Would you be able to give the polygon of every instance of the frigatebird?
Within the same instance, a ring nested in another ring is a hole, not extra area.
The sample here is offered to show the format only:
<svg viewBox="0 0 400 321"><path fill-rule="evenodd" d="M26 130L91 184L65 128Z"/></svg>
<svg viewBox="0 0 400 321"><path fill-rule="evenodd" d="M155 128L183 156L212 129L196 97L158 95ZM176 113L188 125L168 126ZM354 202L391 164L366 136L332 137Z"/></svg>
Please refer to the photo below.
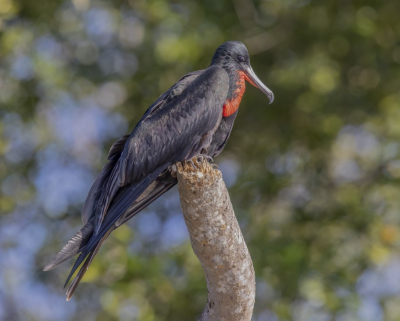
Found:
<svg viewBox="0 0 400 321"><path fill-rule="evenodd" d="M192 72L184 76L151 105L131 133L121 138L112 145L108 155L108 160L90 189L82 210L83 226L44 269L49 270L69 258L80 253L66 281L65 287L81 263L81 268L67 291L67 301L71 298L79 283L102 244L112 231L131 218L176 184L177 180L171 173L170 168L174 163L190 161L194 157L214 158L221 153L230 135L245 88L245 80L267 95L271 104L274 98L273 93L261 82L252 69L247 48L241 42L229 41L218 47L212 58L211 65L206 69Z"/></svg>

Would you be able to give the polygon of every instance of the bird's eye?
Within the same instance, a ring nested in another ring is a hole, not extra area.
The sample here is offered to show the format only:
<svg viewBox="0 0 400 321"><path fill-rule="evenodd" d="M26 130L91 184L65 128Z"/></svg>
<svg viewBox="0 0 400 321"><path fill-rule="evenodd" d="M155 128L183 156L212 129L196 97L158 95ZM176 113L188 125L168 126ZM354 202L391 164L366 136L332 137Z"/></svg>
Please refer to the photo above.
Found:
<svg viewBox="0 0 400 321"><path fill-rule="evenodd" d="M245 61L245 58L244 57L239 55L237 58L238 62L240 62L240 63Z"/></svg>

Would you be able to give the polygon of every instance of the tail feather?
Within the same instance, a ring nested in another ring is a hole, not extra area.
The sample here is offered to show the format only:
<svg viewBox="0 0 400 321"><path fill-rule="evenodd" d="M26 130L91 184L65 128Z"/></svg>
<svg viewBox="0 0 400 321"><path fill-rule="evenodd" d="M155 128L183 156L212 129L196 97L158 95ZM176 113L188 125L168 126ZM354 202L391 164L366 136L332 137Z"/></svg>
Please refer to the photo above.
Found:
<svg viewBox="0 0 400 321"><path fill-rule="evenodd" d="M90 264L90 263L104 241L115 227L114 223L116 222L121 214L128 210L129 207L151 183L151 179L145 178L136 184L136 186L131 186L121 191L121 193L116 195L116 202L113 202L110 207L104 221L98 234L92 234L86 245L79 250L83 252L78 257L67 278L64 287L67 285L73 275L80 265L84 262L76 277L68 289L69 297L71 297L80 281Z"/></svg>
<svg viewBox="0 0 400 321"><path fill-rule="evenodd" d="M94 250L91 251L87 257L84 264L83 264L78 273L68 288L66 293L67 297L67 301L69 301L73 295L76 289L90 265L94 257L95 257L104 241L108 238L113 229L110 229L103 237L99 242ZM67 283L69 280L68 278Z"/></svg>
<svg viewBox="0 0 400 321"><path fill-rule="evenodd" d="M45 267L45 271L51 269L65 260L76 254L80 253L71 270L65 283L64 288L68 284L77 269L80 267L79 271L69 286L67 292L67 301L71 298L76 289L95 256L103 243L114 229L125 222L137 213L176 184L177 180L168 172L161 174L162 170L160 167L159 169L135 184L123 187L118 192L111 203L98 234L94 234L95 224L95 215L92 215L88 221L84 226L64 247L51 262Z"/></svg>
<svg viewBox="0 0 400 321"><path fill-rule="evenodd" d="M71 257L77 254L86 244L90 238L93 233L94 227L93 219L91 219L71 238L58 254L54 257L52 261L44 267L44 271L48 271L66 260Z"/></svg>
<svg viewBox="0 0 400 321"><path fill-rule="evenodd" d="M88 252L82 251L79 255L74 264L68 275L63 287L65 288L73 275L77 269L85 259L90 253L91 252Z"/></svg>

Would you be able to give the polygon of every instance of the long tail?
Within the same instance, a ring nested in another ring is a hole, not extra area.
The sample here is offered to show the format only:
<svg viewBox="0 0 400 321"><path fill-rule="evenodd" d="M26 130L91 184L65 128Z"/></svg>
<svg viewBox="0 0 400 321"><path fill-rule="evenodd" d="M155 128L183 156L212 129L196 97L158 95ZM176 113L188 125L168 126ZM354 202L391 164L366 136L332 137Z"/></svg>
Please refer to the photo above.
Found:
<svg viewBox="0 0 400 321"><path fill-rule="evenodd" d="M83 276L89 267L94 257L97 253L103 243L111 233L115 229L123 224L159 197L166 192L171 188L177 183L177 179L172 177L169 172L165 172L164 177L160 177L152 183L148 187L138 198L134 203L115 223L113 227L109 229L107 233L101 239L94 250L91 251L74 280L70 285L67 291L67 302L71 298L80 282Z"/></svg>
<svg viewBox="0 0 400 321"><path fill-rule="evenodd" d="M67 301L71 298L78 285L104 241L105 241L112 231L127 221L164 193L174 186L177 182L176 178L172 177L170 173L167 171L159 175L156 180L144 179L134 186L130 186L123 189L117 194L107 213L101 229L97 235L93 235L94 229L94 220L91 218L79 232L71 239L48 265L43 269L46 271L53 268L74 255L80 253L69 275L65 284L66 285L79 266L83 263L77 275L67 290Z"/></svg>
<svg viewBox="0 0 400 321"><path fill-rule="evenodd" d="M124 214L129 207L143 192L152 182L146 177L132 187L132 186L122 189L115 197L115 201L113 201L109 208L102 224L101 228L97 234L93 234L86 245L80 250L81 253L78 257L68 276L64 286L66 286L73 275L80 265L85 261L83 265L72 283L72 287L68 289L69 297L71 297L98 250L101 244L105 240L105 236L110 234L114 227L114 223L118 220L120 216Z"/></svg>

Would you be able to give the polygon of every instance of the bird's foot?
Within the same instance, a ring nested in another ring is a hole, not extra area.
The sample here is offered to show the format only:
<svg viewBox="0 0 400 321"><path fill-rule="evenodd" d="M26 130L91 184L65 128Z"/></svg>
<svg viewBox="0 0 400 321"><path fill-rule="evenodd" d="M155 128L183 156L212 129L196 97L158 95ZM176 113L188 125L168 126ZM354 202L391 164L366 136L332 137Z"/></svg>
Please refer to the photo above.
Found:
<svg viewBox="0 0 400 321"><path fill-rule="evenodd" d="M197 156L197 161L201 163L205 160L209 162L209 163L213 163L213 159L212 157L208 155L201 154Z"/></svg>
<svg viewBox="0 0 400 321"><path fill-rule="evenodd" d="M176 163L176 174L179 180L179 175L184 175L192 180L196 184L201 181L208 184L216 178L220 177L221 173L217 170L218 166L215 164L209 164L208 158L199 156L196 156L189 160L185 160ZM175 169L171 166L171 170Z"/></svg>
<svg viewBox="0 0 400 321"><path fill-rule="evenodd" d="M202 171L208 166L210 166L210 158L212 161L212 158L208 156L204 155L199 155L187 160L182 162L182 167L185 171L194 172Z"/></svg>
<svg viewBox="0 0 400 321"><path fill-rule="evenodd" d="M188 160L184 160L180 163L183 170L186 171L192 172L197 171L200 165L197 160L196 157L192 157L194 158Z"/></svg>

